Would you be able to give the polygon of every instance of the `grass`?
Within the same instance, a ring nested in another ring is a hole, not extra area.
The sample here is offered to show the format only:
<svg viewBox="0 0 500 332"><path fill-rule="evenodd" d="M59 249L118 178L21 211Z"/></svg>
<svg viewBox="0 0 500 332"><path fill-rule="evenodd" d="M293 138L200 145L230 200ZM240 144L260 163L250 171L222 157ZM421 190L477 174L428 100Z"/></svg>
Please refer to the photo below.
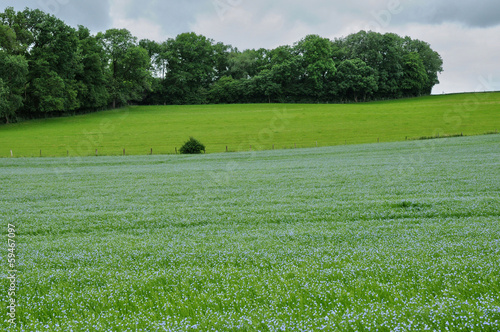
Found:
<svg viewBox="0 0 500 332"><path fill-rule="evenodd" d="M0 158L0 202L4 236L9 223L17 227L18 258L17 327L9 327L2 316L0 328L6 331L334 331L404 331L429 330L498 331L500 327L500 136L498 135L305 149L190 156L145 156L86 158ZM6 275L6 240L2 252L2 274ZM1 291L2 307L6 309L8 296ZM9 287L8 279L0 278L2 290Z"/></svg>
<svg viewBox="0 0 500 332"><path fill-rule="evenodd" d="M276 104L132 107L72 117L49 119L0 126L0 157L10 157L11 150L14 157L32 157L43 156L86 156L95 155L95 150L100 155L122 155L124 148L127 155L139 155L154 154L173 154L191 135L207 146L207 153L229 151L266 150L299 147L330 146L336 145L401 141L426 137L462 135L477 135L500 130L500 93L469 94L434 96L383 102L337 105L302 105Z"/></svg>

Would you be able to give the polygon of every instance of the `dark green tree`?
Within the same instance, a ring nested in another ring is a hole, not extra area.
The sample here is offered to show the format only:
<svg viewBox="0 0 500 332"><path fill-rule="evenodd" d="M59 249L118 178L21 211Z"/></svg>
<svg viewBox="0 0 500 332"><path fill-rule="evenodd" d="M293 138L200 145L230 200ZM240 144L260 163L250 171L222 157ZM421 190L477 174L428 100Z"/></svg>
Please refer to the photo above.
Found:
<svg viewBox="0 0 500 332"><path fill-rule="evenodd" d="M328 38L323 38L317 35L309 35L295 44L295 50L301 58L302 66L302 81L305 86L305 97L309 96L314 102L327 100L330 93L333 89L333 85L335 74L337 69L333 60L334 51L332 42Z"/></svg>
<svg viewBox="0 0 500 332"><path fill-rule="evenodd" d="M337 83L336 86L337 97L344 101L353 100L357 102L360 97L365 101L373 95L377 90L377 81L375 75L375 71L363 61L359 59L354 59L352 60L346 60L340 63L338 67L337 75L335 79Z"/></svg>
<svg viewBox="0 0 500 332"><path fill-rule="evenodd" d="M403 79L401 83L401 88L405 96L419 96L425 93L426 89L428 85L428 78L426 70L424 65L418 53L413 52L403 55L403 66L404 74Z"/></svg>
<svg viewBox="0 0 500 332"><path fill-rule="evenodd" d="M277 83L272 71L267 69L263 69L258 75L253 78L253 81L255 85L254 89L254 93L258 95L260 102L266 102L270 103L277 100L277 99L282 93L282 86L278 83Z"/></svg>
<svg viewBox="0 0 500 332"><path fill-rule="evenodd" d="M0 116L7 124L13 118L15 117L16 113L23 105L23 96L28 70L28 64L24 57L19 55L10 55L5 52L0 50Z"/></svg>
<svg viewBox="0 0 500 332"><path fill-rule="evenodd" d="M53 16L38 10L25 9L22 13L24 24L33 37L33 43L27 48L26 57L29 62L29 69L26 104L27 110L32 113L47 113L77 110L80 106L78 95L79 85L76 79L76 74L82 69L78 47L78 37L75 29L71 28L62 21Z"/></svg>
<svg viewBox="0 0 500 332"><path fill-rule="evenodd" d="M33 42L33 37L30 31L27 30L27 25L26 18L23 12L17 12L11 7L7 7L3 13L0 13L0 48L9 54L24 55L27 49Z"/></svg>
<svg viewBox="0 0 500 332"><path fill-rule="evenodd" d="M443 71L443 61L440 55L436 51L432 50L429 44L425 42L418 40L413 40L409 37L405 37L405 50L409 53L413 52L417 52L424 66L427 76L427 80L424 86L423 91L424 94L430 94L434 86L439 83L438 74Z"/></svg>
<svg viewBox="0 0 500 332"><path fill-rule="evenodd" d="M137 40L127 29L109 29L104 34L100 32L97 36L106 51L108 63L107 64L107 72L108 90L110 95L112 107L114 108L119 105L125 105L132 101L141 101L144 95L151 87L150 57L147 50L137 45Z"/></svg>
<svg viewBox="0 0 500 332"><path fill-rule="evenodd" d="M236 49L233 49L228 56L229 68L229 74L235 79L248 79L253 77L259 74L266 66L266 54L267 50L263 49L256 50L252 49L241 52Z"/></svg>
<svg viewBox="0 0 500 332"><path fill-rule="evenodd" d="M106 54L103 46L96 37L91 35L89 29L79 25L78 34L80 55L81 57L81 70L77 73L76 78L80 85L78 97L82 109L93 110L102 109L108 105L109 95L106 84Z"/></svg>
<svg viewBox="0 0 500 332"><path fill-rule="evenodd" d="M167 40L167 59L168 63L165 84L170 103L177 104L198 104L206 102L205 97L207 91L217 75L216 68L216 60L214 56L214 52L213 41L203 36L192 33L184 33L179 35L174 39Z"/></svg>

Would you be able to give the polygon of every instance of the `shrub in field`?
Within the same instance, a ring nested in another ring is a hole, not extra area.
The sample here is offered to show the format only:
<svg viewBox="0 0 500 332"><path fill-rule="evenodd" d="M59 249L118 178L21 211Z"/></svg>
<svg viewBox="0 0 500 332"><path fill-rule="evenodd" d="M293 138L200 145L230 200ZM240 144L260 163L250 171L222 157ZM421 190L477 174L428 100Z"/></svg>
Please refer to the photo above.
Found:
<svg viewBox="0 0 500 332"><path fill-rule="evenodd" d="M205 151L205 147L201 142L197 140L192 137L190 137L190 138L180 149L180 153L183 154L200 154L202 150L204 153Z"/></svg>

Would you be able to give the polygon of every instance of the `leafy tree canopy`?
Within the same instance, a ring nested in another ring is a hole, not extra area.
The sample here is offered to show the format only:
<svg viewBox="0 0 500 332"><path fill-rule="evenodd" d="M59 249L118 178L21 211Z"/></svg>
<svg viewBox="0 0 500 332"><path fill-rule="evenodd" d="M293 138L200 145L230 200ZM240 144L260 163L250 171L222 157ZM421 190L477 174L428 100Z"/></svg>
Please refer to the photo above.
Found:
<svg viewBox="0 0 500 332"><path fill-rule="evenodd" d="M390 33L384 34L364 31L334 40L310 34L292 45L285 45L270 49L241 50L195 33L184 33L162 42L144 39L139 41L127 29L112 29L92 35L86 27L80 26L76 29L54 16L38 10L27 9L17 12L10 7L0 14L0 121L7 122L22 118L92 111L134 103L157 104L248 103L273 102L352 102L416 96L430 94L434 85L439 84L438 75L443 69L441 56L425 42Z"/></svg>

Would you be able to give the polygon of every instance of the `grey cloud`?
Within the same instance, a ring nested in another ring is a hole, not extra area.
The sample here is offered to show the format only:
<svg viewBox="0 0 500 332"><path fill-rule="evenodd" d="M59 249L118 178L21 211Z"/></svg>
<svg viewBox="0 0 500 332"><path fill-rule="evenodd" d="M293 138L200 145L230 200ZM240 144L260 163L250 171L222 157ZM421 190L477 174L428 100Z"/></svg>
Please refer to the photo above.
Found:
<svg viewBox="0 0 500 332"><path fill-rule="evenodd" d="M395 18L394 22L400 24L408 21L427 24L439 24L447 22L460 23L472 27L485 28L495 26L500 24L500 2L496 0L480 0L472 1L462 0L428 1L411 2L405 5L405 0L401 0L404 10L402 14Z"/></svg>
<svg viewBox="0 0 500 332"><path fill-rule="evenodd" d="M125 10L128 19L146 18L160 25L165 33L172 36L181 33L190 31L190 27L195 23L197 14L210 11L216 16L216 8L213 1L203 0L204 1L196 0L170 1L157 0L145 0L141 1L132 1Z"/></svg>
<svg viewBox="0 0 500 332"><path fill-rule="evenodd" d="M2 10L7 7L13 7L17 10L22 10L27 7L33 9L39 9L51 14L63 20L68 24L72 26L83 25L95 32L104 30L111 27L111 19L109 14L110 4L109 0L87 0L83 1L75 0L4 0Z"/></svg>

